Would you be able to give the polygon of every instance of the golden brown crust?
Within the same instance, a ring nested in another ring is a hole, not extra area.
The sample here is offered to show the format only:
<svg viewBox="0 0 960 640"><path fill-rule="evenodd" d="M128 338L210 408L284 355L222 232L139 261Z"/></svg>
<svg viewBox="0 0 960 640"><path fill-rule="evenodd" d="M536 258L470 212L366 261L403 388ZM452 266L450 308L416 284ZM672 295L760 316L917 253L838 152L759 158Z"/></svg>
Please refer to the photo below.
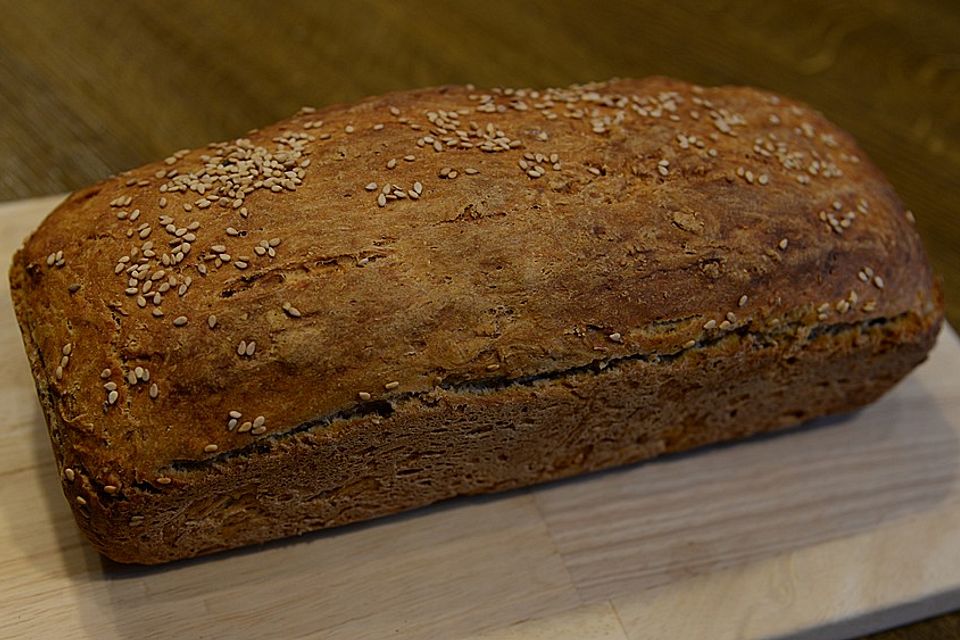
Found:
<svg viewBox="0 0 960 640"><path fill-rule="evenodd" d="M908 358L892 347L886 350L903 376L929 347L943 310L916 232L892 188L845 134L805 106L747 87L704 89L661 77L538 92L479 91L455 86L401 93L303 113L232 143L181 153L74 194L45 221L15 258L10 283L62 468L74 473L67 495L83 498L78 519L113 511L138 515L186 496L225 468L241 483L241 460L293 455L300 438L333 438L341 425L416 406L431 394L484 392L484 403L510 405L512 384L539 378L561 387L590 367L709 350L727 338L795 341L812 332L868 331L871 322L898 323L894 341L911 345ZM854 406L823 401L809 408L807 417ZM770 415L747 426L745 433L781 424ZM385 501L397 508L425 503L420 499ZM304 526L277 523L278 535ZM703 443L737 432L728 426Z"/></svg>

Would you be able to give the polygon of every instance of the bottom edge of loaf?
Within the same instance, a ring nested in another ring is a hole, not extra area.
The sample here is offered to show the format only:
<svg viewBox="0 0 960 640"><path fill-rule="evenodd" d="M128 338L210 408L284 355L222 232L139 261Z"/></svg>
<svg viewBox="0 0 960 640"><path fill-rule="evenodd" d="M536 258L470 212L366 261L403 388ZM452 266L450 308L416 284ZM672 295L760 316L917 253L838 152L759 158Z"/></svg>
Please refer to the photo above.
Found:
<svg viewBox="0 0 960 640"><path fill-rule="evenodd" d="M457 496L505 491L797 425L818 417L851 411L878 398L925 358L940 326L926 318L910 314L882 323L859 325L840 332L776 341L730 336L705 349L689 351L666 366L637 360L599 373L586 373L539 385L506 388L487 393L439 392L428 401L402 404L387 416L367 415L298 433L262 453L233 457L205 468L178 471L169 489L131 489L123 499L74 507L77 522L101 554L121 563L155 564L192 557L397 513Z"/></svg>

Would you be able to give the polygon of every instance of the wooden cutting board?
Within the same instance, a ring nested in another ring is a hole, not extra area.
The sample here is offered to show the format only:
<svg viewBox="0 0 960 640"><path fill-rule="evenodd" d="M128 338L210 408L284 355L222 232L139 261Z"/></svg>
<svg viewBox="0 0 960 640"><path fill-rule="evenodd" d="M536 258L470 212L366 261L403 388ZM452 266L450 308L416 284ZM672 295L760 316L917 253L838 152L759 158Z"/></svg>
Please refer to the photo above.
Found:
<svg viewBox="0 0 960 640"><path fill-rule="evenodd" d="M855 415L822 421L808 428L495 497L460 499L400 516L162 568L125 567L102 560L80 537L61 491L4 279L0 293L0 614L0 637L113 638L476 638L672 638L848 637L960 607L960 340L946 328L931 359L881 401ZM0 251L4 275L13 249L58 201L58 197L0 205Z"/></svg>

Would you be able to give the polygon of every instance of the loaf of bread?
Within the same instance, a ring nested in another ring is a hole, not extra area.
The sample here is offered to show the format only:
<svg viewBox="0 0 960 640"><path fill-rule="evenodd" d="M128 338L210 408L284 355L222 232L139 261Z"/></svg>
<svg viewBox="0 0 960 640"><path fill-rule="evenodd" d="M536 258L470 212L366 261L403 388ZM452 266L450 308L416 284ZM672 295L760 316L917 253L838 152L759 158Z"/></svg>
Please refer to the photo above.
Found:
<svg viewBox="0 0 960 640"><path fill-rule="evenodd" d="M926 357L942 322L942 301L909 212L850 137L808 107L753 88L702 88L670 79L650 78L541 90L446 87L398 93L299 114L235 140L181 152L74 193L47 218L16 255L10 274L13 298L66 495L79 525L100 552L119 562L159 563L390 514L459 495L511 489L781 428L862 406L877 398Z"/></svg>

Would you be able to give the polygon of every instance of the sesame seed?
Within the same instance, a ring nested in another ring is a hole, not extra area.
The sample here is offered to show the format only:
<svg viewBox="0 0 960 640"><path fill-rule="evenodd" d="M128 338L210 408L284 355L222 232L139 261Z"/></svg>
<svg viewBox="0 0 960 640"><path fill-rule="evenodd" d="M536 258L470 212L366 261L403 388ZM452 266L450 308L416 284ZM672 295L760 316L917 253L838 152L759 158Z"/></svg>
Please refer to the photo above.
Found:
<svg viewBox="0 0 960 640"><path fill-rule="evenodd" d="M57 366L54 373L57 380L61 380L63 376L63 366L61 365L62 366Z"/></svg>
<svg viewBox="0 0 960 640"><path fill-rule="evenodd" d="M371 398L371 394L367 392L361 391L362 392L358 392L358 396L361 401L369 401Z"/></svg>
<svg viewBox="0 0 960 640"><path fill-rule="evenodd" d="M119 395L117 390L111 390L108 395L108 403L111 405L115 404L118 399Z"/></svg>
<svg viewBox="0 0 960 640"><path fill-rule="evenodd" d="M486 369L489 371L494 371L499 369L500 368L500 364L494 363L486 365Z"/></svg>
<svg viewBox="0 0 960 640"><path fill-rule="evenodd" d="M212 329L216 326L217 322L217 316L212 314L208 316L207 323L209 328Z"/></svg>
<svg viewBox="0 0 960 640"><path fill-rule="evenodd" d="M245 421L237 430L238 433L244 433L250 431L252 427L252 423L249 421Z"/></svg>
<svg viewBox="0 0 960 640"><path fill-rule="evenodd" d="M103 369L100 375L101 379L106 379L110 377L111 375L111 370L108 368L104 368L106 369Z"/></svg>
<svg viewBox="0 0 960 640"><path fill-rule="evenodd" d="M74 481L75 477L75 473L72 468L66 467L63 472L65 479L70 482Z"/></svg>
<svg viewBox="0 0 960 640"><path fill-rule="evenodd" d="M82 497L77 495L76 500L76 501L78 505L83 506L87 504L87 501Z"/></svg>
<svg viewBox="0 0 960 640"><path fill-rule="evenodd" d="M265 422L265 418L261 415L256 417L253 422L253 428L256 429L262 426Z"/></svg>
<svg viewBox="0 0 960 640"><path fill-rule="evenodd" d="M266 432L267 428L265 425L260 425L262 426L251 428L253 429L249 432L253 435L260 435Z"/></svg>
<svg viewBox="0 0 960 640"><path fill-rule="evenodd" d="M186 316L181 315L174 319L173 322L174 326L181 327L187 324L188 320Z"/></svg>
<svg viewBox="0 0 960 640"><path fill-rule="evenodd" d="M288 302L285 302L282 307L286 314L293 318L300 318L302 314L297 308L293 306Z"/></svg>
<svg viewBox="0 0 960 640"><path fill-rule="evenodd" d="M255 352L256 345L256 341L251 341L247 344L246 349L246 355L249 356L253 356Z"/></svg>
<svg viewBox="0 0 960 640"><path fill-rule="evenodd" d="M398 388L400 384L399 381L393 381L386 383L384 386L385 389L390 390Z"/></svg>
<svg viewBox="0 0 960 640"><path fill-rule="evenodd" d="M237 354L241 356L245 355L246 349L246 342L245 340L241 340L238 345L237 348Z"/></svg>
<svg viewBox="0 0 960 640"><path fill-rule="evenodd" d="M720 330L728 330L732 327L732 323L728 320L723 320L720 324L719 326Z"/></svg>
<svg viewBox="0 0 960 640"><path fill-rule="evenodd" d="M683 347L686 349L690 349L696 345L696 341L692 339L684 343Z"/></svg>
<svg viewBox="0 0 960 640"><path fill-rule="evenodd" d="M379 207L383 207L386 205L387 201L386 196L382 193L378 195L377 203Z"/></svg>
<svg viewBox="0 0 960 640"><path fill-rule="evenodd" d="M616 332L609 334L608 337L611 341L616 342L620 342L622 341L622 337L620 333L619 332Z"/></svg>
<svg viewBox="0 0 960 640"><path fill-rule="evenodd" d="M881 276L878 275L874 277L873 281L875 286L879 289L883 289L884 287L884 282Z"/></svg>
<svg viewBox="0 0 960 640"><path fill-rule="evenodd" d="M345 130L345 132L349 134L354 132L355 130L355 128L351 125L347 125L344 130Z"/></svg>
<svg viewBox="0 0 960 640"><path fill-rule="evenodd" d="M118 487L114 485L104 485L103 489L105 493L110 494L114 494L118 491Z"/></svg>
<svg viewBox="0 0 960 640"><path fill-rule="evenodd" d="M474 175L479 173L478 169L468 167L464 169L464 172L468 175Z"/></svg>
<svg viewBox="0 0 960 640"><path fill-rule="evenodd" d="M214 444L209 444L204 447L203 451L206 453L212 453L217 452L219 448L218 445Z"/></svg>
<svg viewBox="0 0 960 640"><path fill-rule="evenodd" d="M156 383L152 383L150 388L149 391L149 395L152 399L156 399L159 395L159 391L158 387Z"/></svg>
<svg viewBox="0 0 960 640"><path fill-rule="evenodd" d="M364 186L367 191L374 191L378 188L378 184L375 182L371 182Z"/></svg>
<svg viewBox="0 0 960 640"><path fill-rule="evenodd" d="M738 306L741 307L745 306L748 300L748 296L746 295L742 295L739 300L738 302Z"/></svg>
<svg viewBox="0 0 960 640"><path fill-rule="evenodd" d="M392 169L396 167L397 161L396 159L390 159L386 164L386 168L388 169Z"/></svg>
<svg viewBox="0 0 960 640"><path fill-rule="evenodd" d="M708 330L714 329L717 326L717 322L712 319L708 321L703 325L703 329Z"/></svg>
<svg viewBox="0 0 960 640"><path fill-rule="evenodd" d="M786 238L782 238L778 244L778 247L782 250L786 250L788 246L788 239Z"/></svg>
<svg viewBox="0 0 960 640"><path fill-rule="evenodd" d="M69 356L72 352L72 347L73 347L72 343L66 343L62 348L62 354L65 356Z"/></svg>
<svg viewBox="0 0 960 640"><path fill-rule="evenodd" d="M172 482L171 478L164 476L158 476L155 481L159 484L163 485L167 485L171 483Z"/></svg>

